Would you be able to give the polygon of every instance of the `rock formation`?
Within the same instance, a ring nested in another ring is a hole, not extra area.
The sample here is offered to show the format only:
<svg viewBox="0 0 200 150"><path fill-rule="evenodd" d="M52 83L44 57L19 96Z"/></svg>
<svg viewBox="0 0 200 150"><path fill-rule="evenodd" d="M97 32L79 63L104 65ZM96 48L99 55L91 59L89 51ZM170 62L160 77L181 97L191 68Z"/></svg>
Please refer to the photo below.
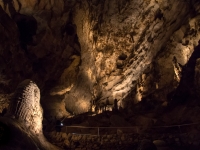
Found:
<svg viewBox="0 0 200 150"><path fill-rule="evenodd" d="M18 86L15 92L13 100L11 102L8 114L9 116L18 120L23 124L32 132L35 134L41 134L42 132L42 125L43 115L43 111L40 104L40 91L36 84L30 80L26 79L28 80L25 80L21 83Z"/></svg>
<svg viewBox="0 0 200 150"><path fill-rule="evenodd" d="M1 36L0 47L0 84L2 85L0 89L0 96L4 97L0 102L4 105L0 110L8 106L9 102L9 98L19 82L27 78L36 81L41 89L41 103L44 109L44 114L46 118L59 116L59 118L67 116L66 110L71 113L78 114L89 111L92 100L99 105L109 100L109 104L113 104L115 99L119 100L120 105L125 109L145 99L153 99L157 101L165 102L170 99L181 81L182 73L200 39L199 28L200 16L199 18L200 5L198 0L179 0L175 1L151 0L105 0L101 1L93 0L73 0L44 0L42 1L4 0L0 2L0 32Z"/></svg>
<svg viewBox="0 0 200 150"><path fill-rule="evenodd" d="M0 125L2 136L1 134L0 143L0 148L3 149L16 149L20 148L24 149L58 149L58 148L50 144L45 138L43 134L42 129L43 111L40 104L40 91L37 85L32 81L27 79L18 85L13 98L10 105L8 113L7 113L6 117L1 117L0 120L1 127ZM17 140L20 138L20 140L24 141L24 143ZM5 138L7 139L3 141L4 137Z"/></svg>
<svg viewBox="0 0 200 150"><path fill-rule="evenodd" d="M200 42L200 0L1 0L0 5L0 122L0 144L2 144L2 138L9 133L13 133L12 138L6 137L8 144L0 145L0 149L13 149L17 148L26 149L57 149L46 140L42 132L42 124L43 114L46 122L51 123L56 119L66 119L65 123L94 126L129 126L140 126L146 129L151 126L158 125L172 125L182 123L197 123L199 114L200 82L199 78L200 68ZM119 135L96 137L96 143L92 143L93 137L84 140L85 136L81 136L52 132L52 140L56 139L62 145L59 147L83 148L86 142L91 143L88 147L98 149L102 142L106 143L101 147L105 149L111 142L116 146L121 142L126 146L126 138L133 147L141 141L135 141L136 135L124 138L122 131L118 130ZM156 140L173 141L169 144L182 142L191 145L190 141L199 142L199 138L193 139L188 132L188 141L181 141L175 137L151 137L151 141ZM114 106L115 111L108 111L92 117L89 111L98 111L109 109ZM190 129L194 132L199 131L199 127L182 128L185 132ZM138 139L148 139L147 134ZM71 121L65 118L74 115ZM144 115L148 111L154 111ZM20 140L24 139L23 144Z"/></svg>

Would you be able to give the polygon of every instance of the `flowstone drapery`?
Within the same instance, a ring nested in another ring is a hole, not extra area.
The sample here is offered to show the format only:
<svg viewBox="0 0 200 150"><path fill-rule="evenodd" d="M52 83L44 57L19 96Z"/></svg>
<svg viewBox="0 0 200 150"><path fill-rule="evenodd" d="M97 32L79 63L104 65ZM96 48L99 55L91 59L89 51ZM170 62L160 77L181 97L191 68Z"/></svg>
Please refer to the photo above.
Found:
<svg viewBox="0 0 200 150"><path fill-rule="evenodd" d="M43 115L42 117L43 112L42 108L40 104L40 91L37 85L32 81L27 79L28 80L25 80L19 84L16 90L13 98L10 105L9 112L8 114L13 118L14 118L25 124L26 127L30 129L30 131L37 134L42 132L42 121Z"/></svg>

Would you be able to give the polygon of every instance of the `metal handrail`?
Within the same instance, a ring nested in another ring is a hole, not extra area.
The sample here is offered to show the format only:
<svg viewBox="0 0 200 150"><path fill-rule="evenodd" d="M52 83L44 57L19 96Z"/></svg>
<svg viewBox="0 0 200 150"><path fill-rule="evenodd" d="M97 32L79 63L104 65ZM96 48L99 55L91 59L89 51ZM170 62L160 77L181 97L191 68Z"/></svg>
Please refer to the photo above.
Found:
<svg viewBox="0 0 200 150"><path fill-rule="evenodd" d="M64 126L62 127L66 127L66 131L67 133L67 128L77 128L88 129L86 128L91 129L97 129L97 134L99 137L100 133L100 129L136 129L136 133L139 133L139 130L138 129L143 126L135 126L119 127L94 127L78 126ZM197 123L183 124L176 125L162 126L157 126L151 127L148 129L163 128L167 128L178 127L181 134L181 130L180 127L183 126L188 126L193 125L200 124L200 122L195 122ZM75 134L80 134L78 133L72 133ZM89 134L85 134L83 135L87 135Z"/></svg>

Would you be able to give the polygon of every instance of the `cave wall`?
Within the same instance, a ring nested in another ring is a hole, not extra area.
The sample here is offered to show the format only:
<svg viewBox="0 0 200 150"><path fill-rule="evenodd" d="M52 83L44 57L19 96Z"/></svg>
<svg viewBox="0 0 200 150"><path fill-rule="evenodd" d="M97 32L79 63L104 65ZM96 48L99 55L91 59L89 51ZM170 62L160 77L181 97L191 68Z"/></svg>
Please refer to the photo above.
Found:
<svg viewBox="0 0 200 150"><path fill-rule="evenodd" d="M76 114L89 111L91 104L91 100L97 103L106 103L107 99L111 105L115 99L119 100L119 104L125 108L130 104L136 103L149 95L153 95L153 98L163 101L167 101L167 95L178 86L181 76L181 67L186 64L199 40L199 18L198 14L200 10L199 2L194 0L167 1L159 0L102 0L104 1L92 0L75 1L67 0L43 0L41 1L5 0L0 2L2 9L0 9L1 17L0 27L1 35L0 49L1 65L1 77L0 84L2 85L1 92L2 98L1 102L7 106L9 97L14 91L18 83L27 78L36 82L41 90L42 97L41 102L44 108L44 112L49 115L61 117L66 114L65 108L70 112Z"/></svg>
<svg viewBox="0 0 200 150"><path fill-rule="evenodd" d="M155 99L157 99L163 101L170 100L172 97L171 93L174 92L179 85L181 78L182 80L183 67L187 67L189 59L194 51L195 47L197 47L199 43L200 36L199 35L199 15L190 14L190 15L187 21L180 26L179 29L174 32L164 46L158 53L153 61L153 64L140 76L140 80L138 80L138 85L137 89L141 89L142 87L142 92L141 92L143 96L150 94ZM197 9L197 13L199 8L194 8L192 9ZM198 78L198 75L196 75L196 78Z"/></svg>
<svg viewBox="0 0 200 150"><path fill-rule="evenodd" d="M67 7L74 7L70 3L65 6L64 1L56 1L55 3L52 1L6 1L1 1L1 25L2 36L1 49L1 77L2 75L1 81L3 86L1 94L5 98L1 101L7 106L8 100L11 96L19 82L27 78L28 78L36 82L42 91L42 99L41 102L47 104L47 108L51 106L58 101L59 105L54 105L54 110L59 110L60 106L65 112L65 107L61 107L62 103L60 103L59 99L53 97L52 100L43 98L46 95L54 95L59 92L58 89L66 91L71 85L71 79L66 81L66 73L69 77L74 76L73 72L77 73L77 69L72 69L70 76L66 71L73 63L75 58L80 58L80 46L76 32L76 25L72 23L72 18L69 10Z"/></svg>
<svg viewBox="0 0 200 150"><path fill-rule="evenodd" d="M71 95L76 95L80 97L84 95L89 95L84 99L87 101L91 91L92 99L106 103L107 98L112 105L114 99L118 99L122 107L125 107L131 103L136 103L149 95L157 100L166 101L169 94L171 92L178 86L181 76L181 67L185 65L193 52L194 48L198 44L199 36L198 20L199 4L195 1L132 1L104 1L100 3L96 1L89 1L88 5L83 8L85 11L84 17L77 17L80 18L84 18L85 22L83 26L80 34L86 36L84 46L88 45L88 51L82 51L82 61L87 64L81 63L87 75L93 83L93 91L90 90L86 93L81 93L80 91L87 87L91 89L91 86L87 86L81 89L82 81L79 85L78 91L66 95L66 99L70 99ZM95 68L92 67L88 61L88 55L90 58L91 63L95 57ZM91 71L93 79L91 79ZM86 81L85 84L90 83Z"/></svg>

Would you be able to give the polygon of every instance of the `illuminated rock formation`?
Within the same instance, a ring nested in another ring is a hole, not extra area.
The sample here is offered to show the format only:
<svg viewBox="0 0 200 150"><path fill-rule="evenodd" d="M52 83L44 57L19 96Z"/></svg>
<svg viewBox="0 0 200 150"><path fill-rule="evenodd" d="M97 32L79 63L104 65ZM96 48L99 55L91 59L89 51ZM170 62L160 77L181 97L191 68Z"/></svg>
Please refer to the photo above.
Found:
<svg viewBox="0 0 200 150"><path fill-rule="evenodd" d="M41 101L44 106L45 111L52 111L49 109L63 109L63 103L69 112L76 112L76 114L88 111L91 100L104 104L108 97L110 105L114 103L114 99L117 99L123 108L130 106L151 95L154 99L162 101L167 101L167 95L176 89L181 79L182 66L186 65L194 49L198 44L200 38L199 29L199 18L200 6L199 1L195 0L166 1L158 0L112 0L98 1L94 0L88 1L54 0L34 1L13 0L9 1L0 1L1 22L0 31L2 39L0 44L1 50L0 56L5 59L0 60L1 65L0 74L5 75L10 82L7 86L8 91L1 91L9 95L9 91L13 91L19 81L29 78L37 82L42 89L44 97ZM63 96L61 99L56 96ZM22 27L26 30L26 35ZM175 64L174 57L177 59ZM55 112L53 116L57 115Z"/></svg>
<svg viewBox="0 0 200 150"><path fill-rule="evenodd" d="M164 105L169 107L171 101L176 101L184 99L198 99L200 82L199 77L199 59L193 57L195 49L199 45L200 35L200 4L199 0L1 0L0 6L0 112L6 109L10 103L11 98L18 84L20 82L27 78L35 81L40 88L41 96L41 104L44 111L44 118L49 121L66 118L71 114L81 114L105 106L105 104L114 105L115 98L120 109L129 112L133 112L137 106L137 110L142 110L147 103ZM30 81L27 80L18 86L18 90L14 93L15 97L11 102L11 106L9 113L19 122L23 123L33 133L40 135L41 131L42 110L39 104L38 89L36 85ZM192 61L192 67L188 64Z"/></svg>
<svg viewBox="0 0 200 150"><path fill-rule="evenodd" d="M71 90L74 85L75 82L76 84L77 77L77 73L78 67L80 63L80 56L73 55L71 59L73 59L73 61L68 68L65 69L61 76L59 80L59 85L52 89L51 93L49 94L54 95L62 95Z"/></svg>
<svg viewBox="0 0 200 150"><path fill-rule="evenodd" d="M23 124L32 132L35 134L41 134L42 132L42 128L43 112L42 108L40 104L40 91L37 85L32 81L27 79L28 80L25 80L21 83L18 86L14 95L14 97L12 101L11 102L8 114L13 118L17 119L18 120Z"/></svg>
<svg viewBox="0 0 200 150"><path fill-rule="evenodd" d="M0 141L0 149L9 149L22 148L22 147L26 149L42 149L46 150L51 149L56 150L60 149L49 143L46 139L43 134L42 128L43 112L42 108L40 104L40 90L36 84L32 81L28 79L20 83L17 88L14 94L10 104L9 110L6 116L7 117L1 117L0 120L1 130L4 131ZM1 143L2 142L2 138L8 138L3 142L5 143ZM6 131L3 130L6 129Z"/></svg>

